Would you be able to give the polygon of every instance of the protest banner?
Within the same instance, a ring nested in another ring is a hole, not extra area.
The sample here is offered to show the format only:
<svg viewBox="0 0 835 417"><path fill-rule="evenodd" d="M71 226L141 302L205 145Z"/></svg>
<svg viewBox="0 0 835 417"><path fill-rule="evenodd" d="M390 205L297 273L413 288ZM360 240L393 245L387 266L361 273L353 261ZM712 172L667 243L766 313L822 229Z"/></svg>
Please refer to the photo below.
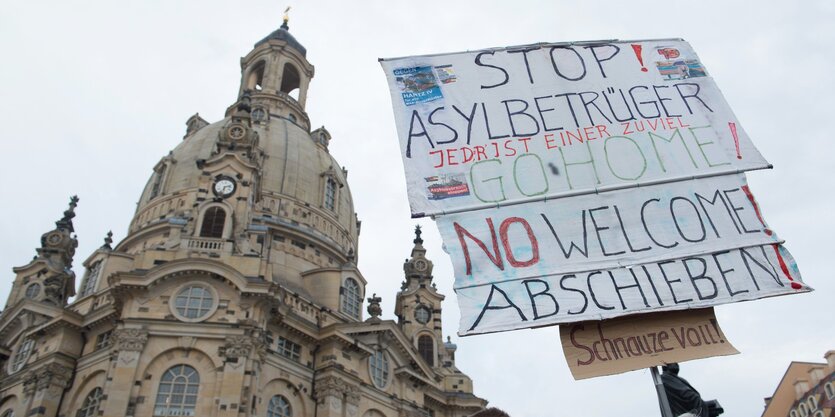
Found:
<svg viewBox="0 0 835 417"><path fill-rule="evenodd" d="M704 307L812 290L803 283L794 260L764 220L743 174L684 181L536 203L441 216L437 221L447 251L453 262L456 290L461 311L459 334L466 335L581 321L602 319L650 311L662 311Z"/></svg>
<svg viewBox="0 0 835 417"><path fill-rule="evenodd" d="M648 312L683 310L807 291L793 258L764 220L742 172L770 167L746 134L695 51L682 39L581 42L534 45L380 60L389 82L412 216L434 216L453 264L461 316L459 334L466 335L610 318Z"/></svg>
<svg viewBox="0 0 835 417"><path fill-rule="evenodd" d="M574 323L560 326L560 337L565 357L573 376L577 380L614 374L671 363L724 355L731 355L739 353L728 340L719 326L712 308L660 313L641 314L601 321Z"/></svg>
<svg viewBox="0 0 835 417"><path fill-rule="evenodd" d="M467 52L380 60L388 79L413 216L436 215L619 188L770 167L748 138L700 59L685 41L668 39L625 42L609 41L577 43L541 44Z"/></svg>

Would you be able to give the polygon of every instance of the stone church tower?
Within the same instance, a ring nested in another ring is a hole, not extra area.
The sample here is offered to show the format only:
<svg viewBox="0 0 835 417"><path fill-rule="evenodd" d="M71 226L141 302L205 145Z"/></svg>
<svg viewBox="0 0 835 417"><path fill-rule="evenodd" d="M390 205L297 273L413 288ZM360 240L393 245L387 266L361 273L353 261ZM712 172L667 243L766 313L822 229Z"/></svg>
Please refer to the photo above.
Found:
<svg viewBox="0 0 835 417"><path fill-rule="evenodd" d="M363 314L366 280L357 267L359 226L345 171L327 151L331 135L324 128L312 129L304 104L315 68L307 61L305 48L289 33L286 20L283 26L258 42L241 61L242 77L238 96L221 121L211 124L194 114L187 122L186 137L154 166L125 239L113 247L109 234L103 246L81 262L78 283L72 265L77 243L72 222L78 200L75 196L54 229L44 234L34 260L16 269L13 287L0 318L0 417L182 416L341 417L465 417L485 407L486 401L472 394L472 381L455 367L455 345L442 339L440 295L432 282L432 262L427 259L418 228L411 257L404 264L405 280L396 300L397 322L381 319L380 297L368 297L367 316Z"/></svg>

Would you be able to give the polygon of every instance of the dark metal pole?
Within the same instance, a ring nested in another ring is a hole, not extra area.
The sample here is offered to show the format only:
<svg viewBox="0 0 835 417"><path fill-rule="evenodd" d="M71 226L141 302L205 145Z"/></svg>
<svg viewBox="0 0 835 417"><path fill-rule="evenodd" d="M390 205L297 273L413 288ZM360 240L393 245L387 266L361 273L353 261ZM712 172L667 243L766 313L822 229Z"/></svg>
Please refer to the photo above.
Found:
<svg viewBox="0 0 835 417"><path fill-rule="evenodd" d="M651 373L658 397L662 417L675 417L672 412L669 403L663 383L656 366L649 367Z"/></svg>

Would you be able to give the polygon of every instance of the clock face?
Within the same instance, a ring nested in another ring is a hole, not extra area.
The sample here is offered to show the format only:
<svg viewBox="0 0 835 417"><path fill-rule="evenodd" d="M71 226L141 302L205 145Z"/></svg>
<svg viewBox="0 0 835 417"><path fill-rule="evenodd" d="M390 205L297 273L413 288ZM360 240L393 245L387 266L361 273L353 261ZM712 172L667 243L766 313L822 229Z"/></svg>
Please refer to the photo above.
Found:
<svg viewBox="0 0 835 417"><path fill-rule="evenodd" d="M430 320L431 316L431 312L429 308L423 305L419 305L415 310L414 316L416 321L422 324L426 324Z"/></svg>
<svg viewBox="0 0 835 417"><path fill-rule="evenodd" d="M428 266L427 262L423 260L416 260L414 264L415 269L422 272L426 270Z"/></svg>
<svg viewBox="0 0 835 417"><path fill-rule="evenodd" d="M238 140L243 138L246 132L244 127L242 126L235 125L231 127L230 127L228 131L229 137L233 139L234 140Z"/></svg>
<svg viewBox="0 0 835 417"><path fill-rule="evenodd" d="M236 184L234 180L230 178L226 177L222 177L215 181L213 188L214 193L218 196L224 198L231 196L235 192Z"/></svg>

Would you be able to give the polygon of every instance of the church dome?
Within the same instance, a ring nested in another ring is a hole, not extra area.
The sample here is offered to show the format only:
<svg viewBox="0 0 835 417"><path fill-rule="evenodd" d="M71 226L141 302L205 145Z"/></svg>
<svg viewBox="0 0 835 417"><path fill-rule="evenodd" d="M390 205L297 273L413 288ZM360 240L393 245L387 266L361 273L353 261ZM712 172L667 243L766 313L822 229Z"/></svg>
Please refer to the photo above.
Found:
<svg viewBox="0 0 835 417"><path fill-rule="evenodd" d="M314 247L315 261L309 251L295 254L314 264L298 267L299 271L315 266L322 267L336 266L355 260L359 227L346 177L347 173L329 153L328 146L331 136L324 127L311 131L309 118L304 109L308 85L313 75L313 66L304 58L305 50L287 31L286 24L257 44L248 55L241 59L242 77L238 98L227 110L225 119L210 124L197 114L188 119L186 137L157 164L141 196L128 236L120 246L121 250L134 253L151 248L177 249L210 247L244 255L257 253L266 236L287 240L289 251ZM231 243L208 243L199 239L208 237Z"/></svg>

